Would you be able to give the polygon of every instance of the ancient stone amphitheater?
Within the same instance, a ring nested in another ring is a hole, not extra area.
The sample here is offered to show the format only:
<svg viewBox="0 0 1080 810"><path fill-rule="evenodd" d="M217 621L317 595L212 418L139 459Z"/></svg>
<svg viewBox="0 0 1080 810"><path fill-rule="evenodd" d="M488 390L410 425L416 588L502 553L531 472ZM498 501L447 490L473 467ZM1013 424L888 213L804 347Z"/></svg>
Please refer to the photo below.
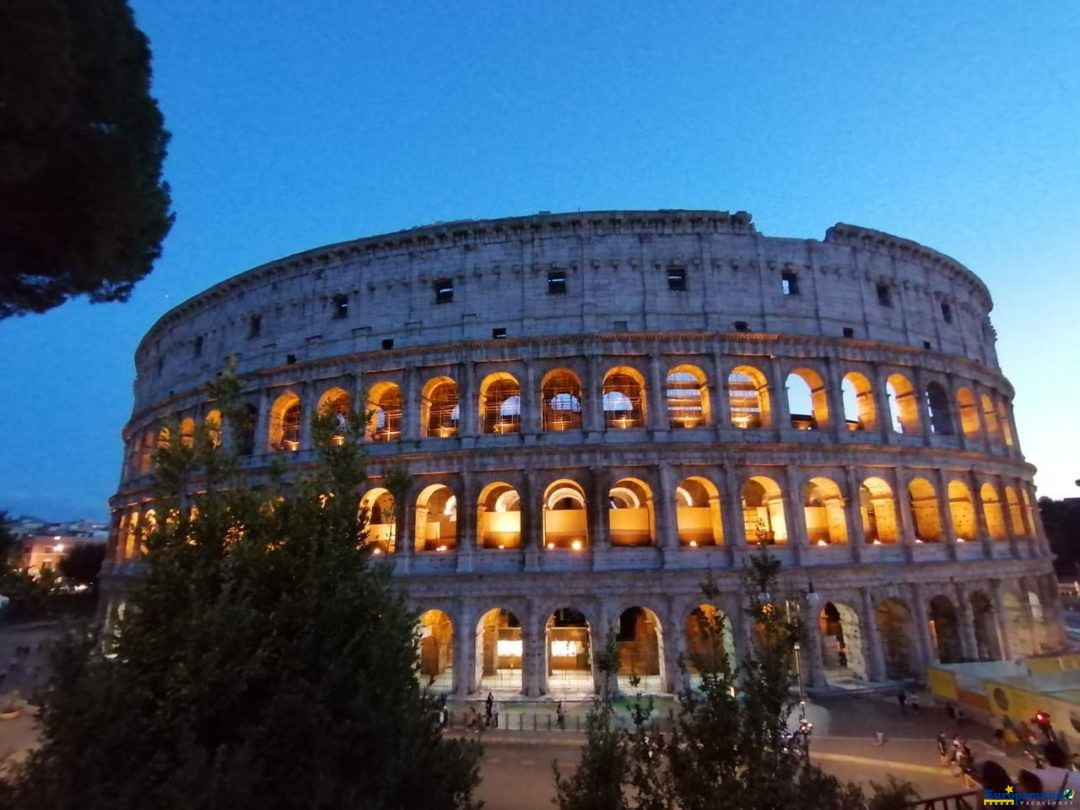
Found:
<svg viewBox="0 0 1080 810"><path fill-rule="evenodd" d="M679 665L699 642L698 612L720 610L730 619L727 642L736 653L747 639L740 594L743 560L761 544L782 560L786 608L804 611L811 633L798 663L810 686L916 675L928 662L1008 658L1056 648L1063 642L1060 606L1032 486L1033 469L1021 455L1012 415L1013 389L997 367L989 292L979 278L945 254L884 233L838 223L821 240L763 237L745 213L662 210L556 214L439 224L317 248L231 277L163 315L138 346L134 413L124 432L126 456L121 484L112 502L115 538L106 585L115 607L139 565L142 532L155 521L151 498L152 456L164 420L175 420L187 442L200 421L221 424L203 386L236 354L254 429L235 447L254 481L279 457L297 471L312 463L311 414L365 404L373 413L368 430L370 486L360 502L369 515L369 540L393 567L420 614L421 670L439 689L563 696L591 692L595 677L593 651L610 632L617 635L621 683L635 674L648 691L672 691L694 672ZM414 477L400 522L381 475L401 463ZM706 605L699 585L711 571L722 593Z"/></svg>

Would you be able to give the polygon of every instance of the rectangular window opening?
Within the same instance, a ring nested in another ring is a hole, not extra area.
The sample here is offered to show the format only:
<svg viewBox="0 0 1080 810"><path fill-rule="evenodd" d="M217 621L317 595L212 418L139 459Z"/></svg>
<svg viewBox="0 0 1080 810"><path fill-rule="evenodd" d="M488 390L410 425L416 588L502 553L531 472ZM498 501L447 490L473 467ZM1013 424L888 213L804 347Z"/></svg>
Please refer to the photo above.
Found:
<svg viewBox="0 0 1080 810"><path fill-rule="evenodd" d="M492 339L505 339L507 336L507 329L502 327L498 328L492 328Z"/></svg>
<svg viewBox="0 0 1080 810"><path fill-rule="evenodd" d="M686 269L681 267L669 267L667 270L667 279L669 291L687 291L687 282Z"/></svg>
<svg viewBox="0 0 1080 810"><path fill-rule="evenodd" d="M932 350L932 345L930 341L923 341L923 346L924 350Z"/></svg>
<svg viewBox="0 0 1080 810"><path fill-rule="evenodd" d="M892 306L891 290L887 284L879 283L876 287L878 301L881 306L890 307Z"/></svg>
<svg viewBox="0 0 1080 810"><path fill-rule="evenodd" d="M736 321L734 324L735 331L740 332L749 332L749 327L748 322L744 321Z"/></svg>
<svg viewBox="0 0 1080 810"><path fill-rule="evenodd" d="M347 318L349 305L348 298L346 295L340 294L332 297L332 317L335 319L343 319Z"/></svg>
<svg viewBox="0 0 1080 810"><path fill-rule="evenodd" d="M287 354L286 359L286 364L291 365L297 363L297 358L295 354Z"/></svg>
<svg viewBox="0 0 1080 810"><path fill-rule="evenodd" d="M943 319L947 324L951 324L953 321L953 313L950 304L946 302L941 302L941 311Z"/></svg>
<svg viewBox="0 0 1080 810"><path fill-rule="evenodd" d="M855 338L855 331L853 327L843 327L843 338Z"/></svg>
<svg viewBox="0 0 1080 810"><path fill-rule="evenodd" d="M436 304L445 304L453 302L454 290L453 280L447 278L439 279L434 282L434 287L436 299Z"/></svg>
<svg viewBox="0 0 1080 810"><path fill-rule="evenodd" d="M559 270L555 270L548 273L548 294L555 295L563 295L567 293L567 285L566 272Z"/></svg>
<svg viewBox="0 0 1080 810"><path fill-rule="evenodd" d="M250 316L248 324L248 338L251 339L258 338L261 333L261 314L254 314Z"/></svg>
<svg viewBox="0 0 1080 810"><path fill-rule="evenodd" d="M624 333L629 331L628 326L628 321L624 320L617 320L613 322L613 331L617 333Z"/></svg>
<svg viewBox="0 0 1080 810"><path fill-rule="evenodd" d="M384 350L388 350L393 349L394 345L394 339L390 338L386 338L381 340L381 348Z"/></svg>
<svg viewBox="0 0 1080 810"><path fill-rule="evenodd" d="M200 336L195 337L193 352L195 358L201 357L202 352L203 348L203 344L204 338Z"/></svg>
<svg viewBox="0 0 1080 810"><path fill-rule="evenodd" d="M798 277L796 273L792 272L786 272L782 274L781 283L782 291L785 296L793 296L799 294Z"/></svg>

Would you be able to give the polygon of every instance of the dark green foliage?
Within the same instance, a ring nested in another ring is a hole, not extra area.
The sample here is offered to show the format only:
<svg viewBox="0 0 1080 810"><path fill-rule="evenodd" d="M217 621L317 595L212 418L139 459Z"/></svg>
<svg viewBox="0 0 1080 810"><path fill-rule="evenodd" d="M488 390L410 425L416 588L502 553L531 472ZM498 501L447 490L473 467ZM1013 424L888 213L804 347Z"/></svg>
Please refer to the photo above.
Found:
<svg viewBox="0 0 1080 810"><path fill-rule="evenodd" d="M11 563L11 559L17 550L19 545L11 528L8 513L4 510L0 510L0 573L5 572Z"/></svg>
<svg viewBox="0 0 1080 810"><path fill-rule="evenodd" d="M753 629L743 661L731 662L723 651L724 620L717 615L701 618L702 655L694 662L702 674L699 690L682 692L670 732L660 734L640 701L630 731L613 730L610 700L601 699L591 714L581 767L567 780L556 774L558 793L555 804L562 810L713 810L720 807L736 810L893 810L914 794L910 784L892 781L884 788L876 786L869 802L859 787L826 774L807 760L803 738L789 729L788 720L797 703L791 664L793 645L803 637L797 604L790 610L786 600L774 598L780 564L763 549L749 559L743 587L747 597L746 620ZM706 602L714 603L719 594L711 579L702 585Z"/></svg>
<svg viewBox="0 0 1080 810"><path fill-rule="evenodd" d="M58 566L60 574L70 583L93 585L97 583L106 552L106 547L104 543L76 544L59 562Z"/></svg>
<svg viewBox="0 0 1080 810"><path fill-rule="evenodd" d="M1080 579L1080 498L1057 500L1046 498L1040 498L1038 504L1046 535L1055 556L1054 564L1056 572L1061 576Z"/></svg>
<svg viewBox="0 0 1080 810"><path fill-rule="evenodd" d="M172 223L169 189L160 177L168 139L157 104L150 95L150 53L147 39L138 29L126 0L5 0L0 5L0 318L51 309L73 296L87 294L93 302L127 300L135 283L148 274Z"/></svg>
<svg viewBox="0 0 1080 810"><path fill-rule="evenodd" d="M73 637L60 646L43 716L43 747L32 756L13 788L21 807L125 810L139 808L467 808L478 779L478 745L442 738L434 702L416 680L415 621L385 566L375 565L360 544L364 527L356 512L363 471L356 437L362 435L363 416L352 413L345 443L334 445L335 420L318 418L313 432L322 450L317 470L306 480L272 483L260 490L241 488L231 475L228 457L212 448L208 434L197 435L193 448L176 446L158 454L160 528L148 538L148 570L132 594L114 638L105 639L108 655L95 639ZM218 394L236 383L226 374ZM227 421L234 409L224 401L221 408Z"/></svg>

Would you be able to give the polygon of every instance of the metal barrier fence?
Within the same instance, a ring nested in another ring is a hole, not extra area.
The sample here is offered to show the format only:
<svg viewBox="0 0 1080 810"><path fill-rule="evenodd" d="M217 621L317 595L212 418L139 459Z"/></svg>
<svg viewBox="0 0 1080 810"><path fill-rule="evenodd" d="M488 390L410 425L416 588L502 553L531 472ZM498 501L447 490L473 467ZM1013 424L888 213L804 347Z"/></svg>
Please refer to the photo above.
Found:
<svg viewBox="0 0 1080 810"><path fill-rule="evenodd" d="M983 791L974 790L961 793L949 794L936 797L921 799L906 805L907 810L972 810L982 806Z"/></svg>

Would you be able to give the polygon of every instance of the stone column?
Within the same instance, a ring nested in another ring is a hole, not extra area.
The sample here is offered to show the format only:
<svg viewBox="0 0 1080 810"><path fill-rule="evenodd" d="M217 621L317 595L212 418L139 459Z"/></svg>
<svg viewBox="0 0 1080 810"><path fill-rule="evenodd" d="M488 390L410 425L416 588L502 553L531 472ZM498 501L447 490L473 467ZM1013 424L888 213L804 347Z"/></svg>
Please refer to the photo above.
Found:
<svg viewBox="0 0 1080 810"><path fill-rule="evenodd" d="M1012 652L1008 629L1008 619L1002 593L1002 584L1000 580L991 580L989 584L993 608L994 624L998 639L1002 660L1012 660Z"/></svg>
<svg viewBox="0 0 1080 810"><path fill-rule="evenodd" d="M410 573L411 562L415 552L415 503L418 496L418 490L415 484L408 491L402 494L400 503L394 502L395 518L393 559L395 573L402 574Z"/></svg>
<svg viewBox="0 0 1080 810"><path fill-rule="evenodd" d="M666 397L666 377L661 366L661 359L658 354L654 353L649 355L648 364L648 400L649 406L648 425L657 433L667 433L670 428Z"/></svg>
<svg viewBox="0 0 1080 810"><path fill-rule="evenodd" d="M728 550L729 564L733 567L741 565L748 551L748 546L745 529L740 482L735 470L731 464L725 464L720 468L723 484L723 507L721 513L725 546Z"/></svg>
<svg viewBox="0 0 1080 810"><path fill-rule="evenodd" d="M478 435L479 396L475 376L475 364L470 361L465 361L459 364L459 436L472 438Z"/></svg>
<svg viewBox="0 0 1080 810"><path fill-rule="evenodd" d="M942 542L947 544L951 558L956 559L956 543L957 533L952 519L951 502L948 491L948 477L945 470L937 469L934 476L936 480L935 485L939 515L943 535Z"/></svg>
<svg viewBox="0 0 1080 810"><path fill-rule="evenodd" d="M537 473L532 469L526 469L524 480L524 492L519 492L520 514L525 571L530 572L539 571L539 560L540 550L543 544L543 524L544 514L543 493L539 484Z"/></svg>
<svg viewBox="0 0 1080 810"><path fill-rule="evenodd" d="M955 588L958 609L957 614L962 651L965 661L979 661L977 637L974 624L975 620L967 586L963 583L956 583Z"/></svg>
<svg viewBox="0 0 1080 810"><path fill-rule="evenodd" d="M877 364L872 364L873 383L873 393L878 419L878 425L882 440L886 444L895 442L895 434L887 387L887 375L883 375Z"/></svg>
<svg viewBox="0 0 1080 810"><path fill-rule="evenodd" d="M993 541L990 535L985 513L985 505L982 500L978 476L973 468L965 475L971 494L976 526L976 537L982 548L984 559L990 559L994 558ZM1004 494L999 490L999 501L1001 505L1003 518L1005 516L1005 509ZM1007 520L1004 521L1007 527Z"/></svg>
<svg viewBox="0 0 1080 810"><path fill-rule="evenodd" d="M865 643L869 676L871 680L878 681L886 680L887 672L882 642L876 621L876 609L869 588L861 588L860 593L861 609L862 615L860 625Z"/></svg>
<svg viewBox="0 0 1080 810"><path fill-rule="evenodd" d="M866 536L864 530L861 511L860 490L861 485L854 467L848 466L845 470L846 489L845 514L848 526L847 531L852 563L861 563L863 549L866 544Z"/></svg>
<svg viewBox="0 0 1080 810"><path fill-rule="evenodd" d="M591 667L595 694L602 695L605 684L605 675L597 665L597 655L605 650L607 640L612 631L612 621L607 604L601 598L596 601L597 608L593 615L597 618L596 627L590 626ZM617 673L612 673L608 684L611 694L618 694Z"/></svg>
<svg viewBox="0 0 1080 810"><path fill-rule="evenodd" d="M544 649L546 633L545 622L546 617L539 615L539 610L534 600L529 599L526 614L523 620L523 691L526 696L533 698L539 697L546 689L546 674L544 670Z"/></svg>
<svg viewBox="0 0 1080 810"><path fill-rule="evenodd" d="M472 571L477 547L476 524L477 498L475 475L469 470L463 470L460 474L460 485L457 495L457 571L461 573Z"/></svg>
<svg viewBox="0 0 1080 810"><path fill-rule="evenodd" d="M806 629L806 654L804 658L806 670L804 674L806 685L810 688L819 688L826 685L822 652L822 644L819 615L821 608L821 601L812 599L808 593L803 602L804 622Z"/></svg>
<svg viewBox="0 0 1080 810"><path fill-rule="evenodd" d="M594 560L597 552L606 552L610 547L609 519L608 478L607 472L603 467L595 466L590 468L590 487L587 499L589 506L589 521L590 533L589 544L594 553Z"/></svg>
<svg viewBox="0 0 1080 810"><path fill-rule="evenodd" d="M317 397L314 383L309 381L302 384L300 396L301 402L301 414L300 451L305 454L312 454L315 449L313 436L312 423L317 411Z"/></svg>
<svg viewBox="0 0 1080 810"><path fill-rule="evenodd" d="M682 672L680 668L680 660L685 660L687 650L685 634L685 628L677 619L677 612L672 604L673 600L668 600L668 607L661 619L664 630L661 638L663 646L664 678L663 689L673 694L677 694L682 690L683 684Z"/></svg>
<svg viewBox="0 0 1080 810"><path fill-rule="evenodd" d="M469 603L463 603L458 611L454 625L454 659L453 688L455 694L460 700L477 690L476 672L476 631L475 624L478 619L476 607Z"/></svg>
<svg viewBox="0 0 1080 810"><path fill-rule="evenodd" d="M841 435L847 432L846 420L842 392L842 378L838 378L838 372L835 361L830 358L823 358L824 369L823 380L829 414L829 424L818 427L823 430L828 429L835 440L840 441Z"/></svg>
<svg viewBox="0 0 1080 810"><path fill-rule="evenodd" d="M905 560L909 563L913 561L916 536L908 482L897 471L895 475L894 498L899 531L899 541L903 546L905 554Z"/></svg>
<svg viewBox="0 0 1080 810"><path fill-rule="evenodd" d="M603 407L603 371L600 358L596 356L589 356L588 361L588 377L584 382L582 391L583 425L586 431L590 433L599 433L605 430Z"/></svg>
<svg viewBox="0 0 1080 810"><path fill-rule="evenodd" d="M722 439L725 429L731 425L730 414L730 403L728 391L726 371L726 361L718 354L713 354L714 379L710 387L710 391L713 395L712 412L713 423L718 437Z"/></svg>
<svg viewBox="0 0 1080 810"><path fill-rule="evenodd" d="M525 363L523 379L520 391L520 430L523 435L532 436L541 431L541 425L542 397L536 387L534 363L527 361Z"/></svg>
<svg viewBox="0 0 1080 810"><path fill-rule="evenodd" d="M781 431L791 430L791 419L787 393L786 378L782 373L779 357L772 356L770 366L770 377L768 387L771 400L771 410L773 421L772 427Z"/></svg>
<svg viewBox="0 0 1080 810"><path fill-rule="evenodd" d="M788 465L785 469L785 493L782 498L785 512L785 519L788 535L788 541L792 548L794 564L799 565L806 554L808 543L802 494L799 487L795 468Z"/></svg>
<svg viewBox="0 0 1080 810"><path fill-rule="evenodd" d="M662 551L664 567L669 567L676 559L680 546L678 534L677 511L675 502L676 476L669 464L659 464L657 468L658 489L653 494L654 510L656 514L656 544Z"/></svg>
<svg viewBox="0 0 1080 810"><path fill-rule="evenodd" d="M271 391L265 387L259 393L259 398L257 419L254 431L254 454L264 454L270 452L269 439L269 427L271 404ZM232 434L231 430L223 431Z"/></svg>
<svg viewBox="0 0 1080 810"><path fill-rule="evenodd" d="M403 429L402 439L406 441L415 441L421 437L421 426L420 422L421 408L421 388L418 369L412 365L407 365L404 371L402 390L403 420ZM367 403L360 403L360 407L367 410Z"/></svg>
<svg viewBox="0 0 1080 810"><path fill-rule="evenodd" d="M937 653L932 644L929 635L929 619L924 589L922 583L911 583L911 589L916 627L916 634L921 660L921 669L925 670L931 663L936 663L938 659Z"/></svg>
<svg viewBox="0 0 1080 810"><path fill-rule="evenodd" d="M914 393L917 413L918 413L923 444L927 446L931 446L932 426L931 417L926 395L927 385L922 367L915 367L915 389Z"/></svg>
<svg viewBox="0 0 1080 810"><path fill-rule="evenodd" d="M1009 547L1009 556L1013 559L1020 559L1020 553L1019 543L1021 539L1017 534L1013 525L1012 510L1007 498L1006 487L1011 484L1021 507L1021 522L1023 526L1022 504L1019 499L1019 489L1015 480L998 478L998 489L1003 511L1004 524Z"/></svg>

